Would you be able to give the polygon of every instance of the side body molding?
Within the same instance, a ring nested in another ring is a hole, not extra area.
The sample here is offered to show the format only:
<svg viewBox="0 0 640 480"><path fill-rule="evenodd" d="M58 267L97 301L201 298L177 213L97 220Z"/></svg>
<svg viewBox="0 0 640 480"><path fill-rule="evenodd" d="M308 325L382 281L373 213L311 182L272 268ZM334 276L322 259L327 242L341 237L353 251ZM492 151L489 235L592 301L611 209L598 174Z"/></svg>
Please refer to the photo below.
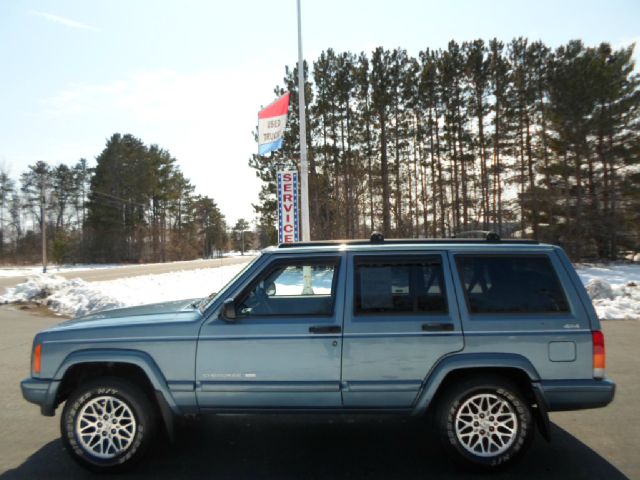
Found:
<svg viewBox="0 0 640 480"><path fill-rule="evenodd" d="M532 382L536 382L540 380L538 373L531 363L525 357L516 354L502 353L466 353L449 355L443 358L434 366L427 376L413 406L412 415L420 415L424 414L442 383L445 378L449 373L460 370L465 370L483 368L501 369L508 368L512 368L520 370L526 373Z"/></svg>
<svg viewBox="0 0 640 480"><path fill-rule="evenodd" d="M121 363L134 365L140 367L146 375L156 392L158 392L165 401L170 410L175 414L180 414L180 410L175 401L168 387L166 379L157 365L151 356L144 352L135 350L119 349L93 349L74 351L66 357L56 372L53 379L56 386L59 385L68 369L75 365L89 363ZM56 392L50 389L49 394L52 405L55 398Z"/></svg>

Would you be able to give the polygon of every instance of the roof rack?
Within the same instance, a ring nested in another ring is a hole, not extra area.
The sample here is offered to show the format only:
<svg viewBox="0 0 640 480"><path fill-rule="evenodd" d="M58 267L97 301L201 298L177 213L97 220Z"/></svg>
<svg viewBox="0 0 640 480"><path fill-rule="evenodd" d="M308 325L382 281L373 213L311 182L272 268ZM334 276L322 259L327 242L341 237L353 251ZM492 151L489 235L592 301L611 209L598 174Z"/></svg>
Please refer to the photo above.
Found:
<svg viewBox="0 0 640 480"><path fill-rule="evenodd" d="M525 239L501 239L499 235L494 232L475 231L460 233L465 237L455 236L452 238L435 238L413 239L385 239L381 233L377 232L373 232L369 240L364 239L344 240L330 240L288 243L279 244L279 248L287 248L315 246L357 245L418 244L454 244L477 243L485 242L489 243L510 244L538 244L538 241ZM482 238L466 236L470 234L476 235L483 232L484 236Z"/></svg>

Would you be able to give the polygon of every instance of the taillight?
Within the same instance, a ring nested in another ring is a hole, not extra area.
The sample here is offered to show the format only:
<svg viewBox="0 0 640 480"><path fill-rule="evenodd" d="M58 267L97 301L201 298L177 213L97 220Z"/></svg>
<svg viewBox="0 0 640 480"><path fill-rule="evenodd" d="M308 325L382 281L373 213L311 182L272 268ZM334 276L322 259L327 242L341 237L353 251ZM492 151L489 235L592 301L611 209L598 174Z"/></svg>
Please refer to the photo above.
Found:
<svg viewBox="0 0 640 480"><path fill-rule="evenodd" d="M41 372L41 366L42 348L42 344L37 344L34 350L33 357L33 363L32 367L33 369L33 373L39 375Z"/></svg>
<svg viewBox="0 0 640 480"><path fill-rule="evenodd" d="M603 379L605 375L606 358L605 351L605 343L604 334L600 331L592 331L593 345L593 377L596 379Z"/></svg>

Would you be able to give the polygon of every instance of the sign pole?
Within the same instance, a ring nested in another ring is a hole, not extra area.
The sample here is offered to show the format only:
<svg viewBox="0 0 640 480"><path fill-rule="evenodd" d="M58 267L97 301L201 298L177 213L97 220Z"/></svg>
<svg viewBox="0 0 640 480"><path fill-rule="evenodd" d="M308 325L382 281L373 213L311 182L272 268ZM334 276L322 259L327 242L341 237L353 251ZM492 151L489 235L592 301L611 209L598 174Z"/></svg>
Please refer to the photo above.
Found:
<svg viewBox="0 0 640 480"><path fill-rule="evenodd" d="M305 103L304 74L304 67L302 49L301 14L300 0L297 0L298 38L298 77L299 99L300 148L301 206L302 241L310 241L309 209L308 188L308 176L307 155L306 134Z"/></svg>

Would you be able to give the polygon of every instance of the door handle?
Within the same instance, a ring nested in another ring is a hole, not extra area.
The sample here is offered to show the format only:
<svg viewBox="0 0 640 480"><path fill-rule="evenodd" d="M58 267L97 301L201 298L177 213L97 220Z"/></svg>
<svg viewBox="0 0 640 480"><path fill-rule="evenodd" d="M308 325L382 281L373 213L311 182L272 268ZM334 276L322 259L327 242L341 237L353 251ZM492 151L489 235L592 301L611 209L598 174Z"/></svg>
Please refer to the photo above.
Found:
<svg viewBox="0 0 640 480"><path fill-rule="evenodd" d="M422 330L425 331L453 331L454 327L453 323L424 323L426 324L422 324Z"/></svg>
<svg viewBox="0 0 640 480"><path fill-rule="evenodd" d="M313 326L309 327L309 332L313 334L330 334L341 333L341 326L333 325L329 326Z"/></svg>

